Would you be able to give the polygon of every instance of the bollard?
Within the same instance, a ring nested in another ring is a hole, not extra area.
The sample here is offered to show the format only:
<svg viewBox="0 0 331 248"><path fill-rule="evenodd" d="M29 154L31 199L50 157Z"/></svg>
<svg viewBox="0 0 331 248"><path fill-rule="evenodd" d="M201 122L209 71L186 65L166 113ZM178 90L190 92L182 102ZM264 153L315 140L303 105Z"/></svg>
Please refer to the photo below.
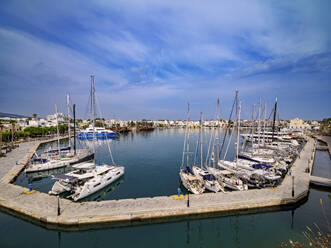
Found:
<svg viewBox="0 0 331 248"><path fill-rule="evenodd" d="M61 212L60 207L60 201L59 196L57 196L58 204L57 212L57 216L59 216Z"/></svg>
<svg viewBox="0 0 331 248"><path fill-rule="evenodd" d="M294 176L292 176L292 197L294 197Z"/></svg>
<svg viewBox="0 0 331 248"><path fill-rule="evenodd" d="M187 203L187 207L191 206L190 205L189 200L189 196L190 194L188 192Z"/></svg>

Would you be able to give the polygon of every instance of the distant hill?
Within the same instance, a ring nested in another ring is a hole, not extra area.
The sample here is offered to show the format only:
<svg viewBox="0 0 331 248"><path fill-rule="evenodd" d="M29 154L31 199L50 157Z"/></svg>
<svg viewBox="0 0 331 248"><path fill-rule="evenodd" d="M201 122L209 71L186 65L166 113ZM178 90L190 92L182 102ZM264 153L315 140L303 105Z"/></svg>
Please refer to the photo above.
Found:
<svg viewBox="0 0 331 248"><path fill-rule="evenodd" d="M6 117L15 118L29 118L29 117L21 115L12 114L8 113L4 113L0 112L0 118Z"/></svg>

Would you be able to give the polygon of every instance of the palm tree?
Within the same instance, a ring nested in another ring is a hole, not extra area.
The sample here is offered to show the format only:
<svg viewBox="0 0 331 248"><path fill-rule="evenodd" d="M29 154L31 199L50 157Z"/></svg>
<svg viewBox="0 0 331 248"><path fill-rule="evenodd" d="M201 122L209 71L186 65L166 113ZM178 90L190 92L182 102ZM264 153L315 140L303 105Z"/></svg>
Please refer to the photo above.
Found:
<svg viewBox="0 0 331 248"><path fill-rule="evenodd" d="M37 118L37 114L35 112L33 115L34 120L35 119Z"/></svg>

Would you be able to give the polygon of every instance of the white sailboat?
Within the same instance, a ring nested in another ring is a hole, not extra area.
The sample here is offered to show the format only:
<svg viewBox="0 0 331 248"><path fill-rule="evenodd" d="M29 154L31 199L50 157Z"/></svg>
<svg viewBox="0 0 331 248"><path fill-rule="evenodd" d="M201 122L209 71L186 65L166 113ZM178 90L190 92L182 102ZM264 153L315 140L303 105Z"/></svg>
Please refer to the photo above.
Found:
<svg viewBox="0 0 331 248"><path fill-rule="evenodd" d="M47 161L45 162L41 159L40 161L36 160L31 160L26 167L24 171L26 173L28 173L42 171L60 168L64 167L69 165L69 162L61 159L60 157L56 157L58 158ZM58 153L60 153L59 138L59 134L57 113L58 113L57 109L57 105L55 105L56 113L56 117L57 135L58 149Z"/></svg>
<svg viewBox="0 0 331 248"><path fill-rule="evenodd" d="M188 104L187 120L185 134L184 143L181 166L179 174L181 181L184 187L189 191L195 194L201 194L204 192L205 188L204 181L195 175L190 167L189 162L189 154L190 156L189 147L189 134L188 125L190 117L190 105ZM186 165L184 167L184 165L186 161Z"/></svg>
<svg viewBox="0 0 331 248"><path fill-rule="evenodd" d="M223 187L220 184L214 175L211 174L204 168L203 163L203 132L202 134L203 118L202 114L201 112L200 127L200 167L196 166L197 165L192 166L192 170L195 175L199 178L204 181L205 187L210 191L215 192L224 191Z"/></svg>
<svg viewBox="0 0 331 248"><path fill-rule="evenodd" d="M39 156L40 160L31 160L25 170L26 173L31 173L43 171L56 169L64 167L73 165L79 163L92 160L94 157L94 153L87 149L82 148L77 150L75 145L73 150L71 143L70 110L70 97L68 93L66 97L67 101L68 127L69 146L64 148L60 148L59 136L58 121L58 114L57 107L55 104L56 112L57 140L57 149L53 150L49 150Z"/></svg>
<svg viewBox="0 0 331 248"><path fill-rule="evenodd" d="M211 146L212 148L211 157L208 164L208 158L206 161L206 167L207 171L215 177L218 181L222 187L222 191L224 192L224 187L226 187L232 190L247 190L248 186L243 183L238 177L235 177L234 173L231 172L223 169L217 168L217 164L219 160L219 130L218 128L216 134L214 129L211 135L208 149L207 156L208 156ZM218 98L217 102L216 115L216 120L219 121L219 117L220 103ZM215 159L214 153L215 155L215 145L217 145L217 148L216 157ZM213 162L213 168L210 163L212 160ZM217 144L214 143L216 142ZM216 163L215 162L216 159Z"/></svg>
<svg viewBox="0 0 331 248"><path fill-rule="evenodd" d="M112 160L112 164L108 164L96 165L95 160L91 162L82 163L75 166L76 170L72 172L68 173L61 177L56 177L57 181L53 186L52 190L48 193L53 194L59 194L63 192L68 191L72 193L70 197L75 201L82 199L96 192L110 184L118 179L124 175L125 169L123 166L118 166L114 163L110 148L109 143L107 143L110 155ZM94 127L95 113L94 109L95 97L94 76L91 76L91 98L92 123L93 129ZM93 151L95 154L95 144L93 147ZM95 140L94 138L93 144L94 144Z"/></svg>

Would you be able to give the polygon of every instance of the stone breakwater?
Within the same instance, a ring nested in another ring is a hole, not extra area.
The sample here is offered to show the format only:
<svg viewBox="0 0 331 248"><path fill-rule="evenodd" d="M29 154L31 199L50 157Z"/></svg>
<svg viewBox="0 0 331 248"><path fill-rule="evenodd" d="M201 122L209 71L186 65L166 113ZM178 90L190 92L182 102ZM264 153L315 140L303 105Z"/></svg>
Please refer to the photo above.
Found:
<svg viewBox="0 0 331 248"><path fill-rule="evenodd" d="M11 214L48 228L62 230L78 230L109 226L126 226L139 224L158 223L189 218L199 218L205 216L214 216L245 213L268 210L278 209L283 206L297 203L306 198L309 192L310 179L316 146L316 142L311 138L307 138L307 142L300 155L291 168L292 176L286 175L281 185L275 188L257 189L245 191L236 191L225 193L207 193L200 195L189 195L189 208L187 202L187 196L183 199L177 200L172 196L165 196L146 198L111 200L96 202L77 203L66 199L59 199L60 215L58 215L58 198L38 191L32 194L26 194L27 189L23 187L12 184L15 178L24 168L27 161L33 154L41 142L37 142L23 145L6 158L1 158L0 163L4 168L0 172L0 208ZM294 195L291 194L294 189Z"/></svg>

